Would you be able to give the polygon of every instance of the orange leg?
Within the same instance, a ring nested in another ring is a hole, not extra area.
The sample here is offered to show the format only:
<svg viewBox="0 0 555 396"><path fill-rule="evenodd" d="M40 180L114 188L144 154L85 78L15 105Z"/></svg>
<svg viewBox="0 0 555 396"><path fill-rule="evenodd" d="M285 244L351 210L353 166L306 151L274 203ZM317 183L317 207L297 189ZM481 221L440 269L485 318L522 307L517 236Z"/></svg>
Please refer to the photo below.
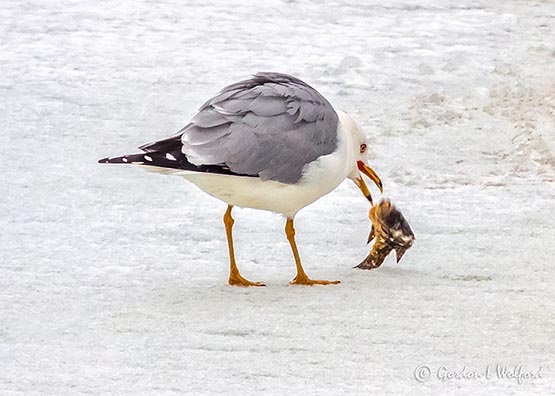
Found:
<svg viewBox="0 0 555 396"><path fill-rule="evenodd" d="M252 282L248 280L241 276L238 269L236 264L234 250L232 234L232 228L234 223L234 219L232 218L231 213L233 206L229 205L224 215L224 222L225 226L229 252L230 260L230 273L228 281L229 285L241 286L245 287L252 286L266 286L260 282Z"/></svg>
<svg viewBox="0 0 555 396"><path fill-rule="evenodd" d="M311 286L317 284L326 285L333 284L337 284L341 282L338 280L331 281L325 280L314 280L309 278L306 274L303 268L295 240L295 231L292 217L287 219L285 230L286 235L292 249L296 264L297 274L295 278L289 284L303 285L307 285Z"/></svg>

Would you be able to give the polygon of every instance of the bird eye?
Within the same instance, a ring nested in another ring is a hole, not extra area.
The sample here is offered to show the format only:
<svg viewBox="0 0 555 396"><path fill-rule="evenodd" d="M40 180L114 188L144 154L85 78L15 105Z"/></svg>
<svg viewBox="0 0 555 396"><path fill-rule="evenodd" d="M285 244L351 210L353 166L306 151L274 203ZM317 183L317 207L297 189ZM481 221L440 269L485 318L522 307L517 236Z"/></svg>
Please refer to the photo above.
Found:
<svg viewBox="0 0 555 396"><path fill-rule="evenodd" d="M365 144L361 144L360 147L360 152L361 154L365 152L367 148L367 145Z"/></svg>

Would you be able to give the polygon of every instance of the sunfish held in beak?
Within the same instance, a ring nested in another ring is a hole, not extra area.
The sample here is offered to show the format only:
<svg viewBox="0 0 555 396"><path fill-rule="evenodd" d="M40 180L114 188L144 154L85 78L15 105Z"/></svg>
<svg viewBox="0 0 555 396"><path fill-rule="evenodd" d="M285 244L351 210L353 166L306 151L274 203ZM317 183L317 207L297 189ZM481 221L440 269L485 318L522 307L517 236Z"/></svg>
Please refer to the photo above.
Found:
<svg viewBox="0 0 555 396"><path fill-rule="evenodd" d="M369 216L372 223L372 227L368 239L368 243L375 239L374 244L370 253L356 268L365 269L371 269L378 268L392 250L396 251L397 262L399 262L405 253L413 244L415 239L413 231L404 217L389 200L382 200L381 202L370 209Z"/></svg>

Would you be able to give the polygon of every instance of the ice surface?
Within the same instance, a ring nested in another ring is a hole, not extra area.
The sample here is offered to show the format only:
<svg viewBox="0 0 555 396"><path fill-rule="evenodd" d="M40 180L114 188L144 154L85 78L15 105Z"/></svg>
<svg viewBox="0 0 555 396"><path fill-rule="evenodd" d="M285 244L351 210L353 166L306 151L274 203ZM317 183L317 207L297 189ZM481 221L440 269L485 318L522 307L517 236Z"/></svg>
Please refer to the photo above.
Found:
<svg viewBox="0 0 555 396"><path fill-rule="evenodd" d="M555 3L548 1L334 1L325 6L315 1L49 1L2 1L0 5L0 136L3 197L0 201L0 391L1 395L213 395L526 394L550 395L555 387L555 269ZM338 287L289 287L295 272L280 216L248 210L236 210L236 246L240 268L247 278L268 283L268 288L248 290L226 287L227 253L221 217L226 207L181 179L144 172L134 167L97 165L97 158L131 152L136 146L179 130L209 96L225 85L259 71L280 71L297 75L318 88L336 106L356 116L371 138L372 165L384 181L386 193L410 221L418 241L398 265L390 257L378 272L351 270L367 253L367 204L350 182L298 214L298 242L307 272L314 277L343 280ZM417 382L412 375L419 364L481 370L498 363L542 370L543 378L517 384L515 380L490 379Z"/></svg>

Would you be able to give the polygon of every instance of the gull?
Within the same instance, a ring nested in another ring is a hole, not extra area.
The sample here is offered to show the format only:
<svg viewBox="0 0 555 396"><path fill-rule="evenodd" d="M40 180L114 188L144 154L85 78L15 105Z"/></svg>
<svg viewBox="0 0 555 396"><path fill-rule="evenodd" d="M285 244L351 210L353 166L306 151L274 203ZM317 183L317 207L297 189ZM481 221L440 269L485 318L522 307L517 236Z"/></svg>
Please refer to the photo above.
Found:
<svg viewBox="0 0 555 396"><path fill-rule="evenodd" d="M182 176L205 192L229 205L223 217L228 245L230 264L229 284L239 286L265 286L260 282L249 281L240 274L235 259L232 231L234 223L232 212L234 206L264 210L281 214L286 217L285 233L292 250L296 265L296 277L289 283L297 285L338 284L337 280L319 280L309 278L303 268L295 239L294 217L300 210L333 190L347 178L352 180L372 205L372 196L360 172L372 180L383 193L382 181L367 163L367 137L352 117L334 108L319 92L298 78L283 73L265 72L256 74L251 78L229 85L203 104L187 125L170 137L140 146L142 153L102 158L99 163L138 165L152 171Z"/></svg>

